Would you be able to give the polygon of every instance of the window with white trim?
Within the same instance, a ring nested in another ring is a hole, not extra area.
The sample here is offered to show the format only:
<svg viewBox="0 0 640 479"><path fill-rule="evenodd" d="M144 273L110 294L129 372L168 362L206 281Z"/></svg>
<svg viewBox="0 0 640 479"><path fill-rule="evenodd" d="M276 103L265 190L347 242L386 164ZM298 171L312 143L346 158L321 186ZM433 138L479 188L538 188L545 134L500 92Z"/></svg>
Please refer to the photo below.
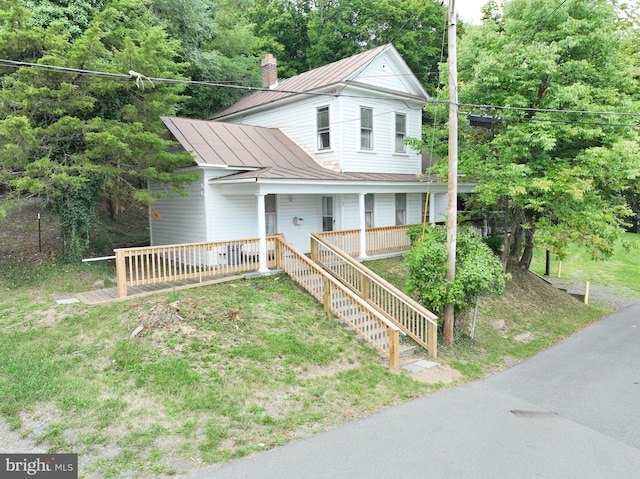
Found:
<svg viewBox="0 0 640 479"><path fill-rule="evenodd" d="M360 144L361 149L365 149L369 150L373 149L373 109L366 107L360 107L361 125L361 146Z"/></svg>
<svg viewBox="0 0 640 479"><path fill-rule="evenodd" d="M407 197L406 193L395 193L395 206L396 220L395 225L406 225Z"/></svg>
<svg viewBox="0 0 640 479"><path fill-rule="evenodd" d="M395 153L406 153L406 146L404 142L406 135L406 115L402 114L396 113L395 118Z"/></svg>
<svg viewBox="0 0 640 479"><path fill-rule="evenodd" d="M265 196L265 217L266 235L271 236L275 235L277 231L277 224L276 199L276 195L270 194Z"/></svg>
<svg viewBox="0 0 640 479"><path fill-rule="evenodd" d="M318 150L325 150L331 148L330 139L329 106L325 106L317 109L317 134L318 142L317 146Z"/></svg>
<svg viewBox="0 0 640 479"><path fill-rule="evenodd" d="M375 201L374 194L368 192L365 196L365 228L372 228L374 225L374 207Z"/></svg>

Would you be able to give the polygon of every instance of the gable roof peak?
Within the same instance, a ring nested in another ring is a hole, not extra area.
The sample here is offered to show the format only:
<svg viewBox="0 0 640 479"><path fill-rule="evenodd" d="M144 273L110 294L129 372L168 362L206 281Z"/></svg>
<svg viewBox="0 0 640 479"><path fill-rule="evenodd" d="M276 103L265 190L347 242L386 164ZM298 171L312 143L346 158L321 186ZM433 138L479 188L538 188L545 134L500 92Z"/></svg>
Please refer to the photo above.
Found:
<svg viewBox="0 0 640 479"><path fill-rule="evenodd" d="M265 89L246 96L227 108L213 115L211 119L222 119L240 112L248 110L302 94L316 92L330 86L342 83L354 81L360 73L375 59L385 52L390 52L408 69L399 53L392 44L388 43L320 67L315 68L292 77L278 82L277 87L270 90ZM422 97L428 98L418 81L416 81ZM267 63L265 58L262 63Z"/></svg>

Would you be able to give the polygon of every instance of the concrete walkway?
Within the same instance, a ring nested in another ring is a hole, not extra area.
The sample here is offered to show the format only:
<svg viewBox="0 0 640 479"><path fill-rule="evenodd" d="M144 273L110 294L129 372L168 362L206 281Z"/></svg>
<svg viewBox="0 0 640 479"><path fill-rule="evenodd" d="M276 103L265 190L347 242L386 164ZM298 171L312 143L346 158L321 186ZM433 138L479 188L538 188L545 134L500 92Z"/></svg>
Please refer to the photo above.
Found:
<svg viewBox="0 0 640 479"><path fill-rule="evenodd" d="M385 478L518 478L631 478L640 475L640 303L636 303L592 325L552 348L510 369L480 381L449 389L288 445L231 464L213 467L191 479L259 478L263 479L338 478L361 479Z"/></svg>

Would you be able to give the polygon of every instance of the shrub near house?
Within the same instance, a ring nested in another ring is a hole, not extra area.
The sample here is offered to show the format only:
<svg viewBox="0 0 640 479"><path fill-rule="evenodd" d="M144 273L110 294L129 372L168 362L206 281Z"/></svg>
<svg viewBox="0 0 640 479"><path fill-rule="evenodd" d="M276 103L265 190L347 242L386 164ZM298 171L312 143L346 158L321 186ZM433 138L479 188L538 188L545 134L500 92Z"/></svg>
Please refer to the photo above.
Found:
<svg viewBox="0 0 640 479"><path fill-rule="evenodd" d="M456 275L452 282L446 280L447 265L446 227L437 225L425 228L423 236L422 227L412 227L409 231L412 244L411 250L404 257L409 270L408 286L410 294L416 296L421 303L440 316L446 304L454 304L456 313L461 313L474 304L479 296L486 293L502 294L510 275L502 271L502 264L476 231L469 228L460 229L457 236ZM460 324L455 325L460 331Z"/></svg>

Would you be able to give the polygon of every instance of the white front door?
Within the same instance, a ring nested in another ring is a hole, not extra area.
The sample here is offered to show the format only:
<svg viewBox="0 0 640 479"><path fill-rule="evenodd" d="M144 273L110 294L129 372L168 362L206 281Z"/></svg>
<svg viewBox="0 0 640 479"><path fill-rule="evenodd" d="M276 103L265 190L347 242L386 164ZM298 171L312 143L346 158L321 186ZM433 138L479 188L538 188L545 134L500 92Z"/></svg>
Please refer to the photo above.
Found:
<svg viewBox="0 0 640 479"><path fill-rule="evenodd" d="M333 231L334 229L335 218L334 205L334 200L333 196L322 196L321 201L322 231Z"/></svg>

